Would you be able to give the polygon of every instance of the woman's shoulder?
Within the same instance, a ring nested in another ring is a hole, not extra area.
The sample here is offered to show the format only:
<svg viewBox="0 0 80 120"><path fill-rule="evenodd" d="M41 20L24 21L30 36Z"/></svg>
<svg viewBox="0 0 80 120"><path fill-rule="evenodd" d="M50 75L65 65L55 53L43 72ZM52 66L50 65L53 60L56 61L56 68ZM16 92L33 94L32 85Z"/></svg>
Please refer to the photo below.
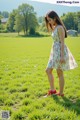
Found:
<svg viewBox="0 0 80 120"><path fill-rule="evenodd" d="M58 27L56 28L60 29L64 29L62 25L58 25Z"/></svg>
<svg viewBox="0 0 80 120"><path fill-rule="evenodd" d="M57 29L58 29L59 32L64 32L64 29L62 25L58 25Z"/></svg>

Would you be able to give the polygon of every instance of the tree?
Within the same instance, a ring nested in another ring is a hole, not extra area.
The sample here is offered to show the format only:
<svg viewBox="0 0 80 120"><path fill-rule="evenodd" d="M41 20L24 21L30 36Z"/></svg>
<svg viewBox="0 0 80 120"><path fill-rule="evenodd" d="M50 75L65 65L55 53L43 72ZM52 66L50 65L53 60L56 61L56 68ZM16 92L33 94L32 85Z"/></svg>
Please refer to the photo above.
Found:
<svg viewBox="0 0 80 120"><path fill-rule="evenodd" d="M2 15L4 18L8 18L9 17L9 13L7 11L3 11L2 14Z"/></svg>
<svg viewBox="0 0 80 120"><path fill-rule="evenodd" d="M15 23L14 28L17 33L18 31L18 36L19 34L19 33L22 29L22 27L21 23L23 19L22 18L18 13L15 17Z"/></svg>
<svg viewBox="0 0 80 120"><path fill-rule="evenodd" d="M78 29L79 34L80 32L80 12L77 12L77 17Z"/></svg>
<svg viewBox="0 0 80 120"><path fill-rule="evenodd" d="M40 31L47 32L49 31L47 30L45 21L44 20L40 26Z"/></svg>
<svg viewBox="0 0 80 120"><path fill-rule="evenodd" d="M1 10L0 13L0 32L3 28L3 24L2 26L1 20L3 17L1 13Z"/></svg>
<svg viewBox="0 0 80 120"><path fill-rule="evenodd" d="M2 17L7 18L9 17L9 13L6 11L1 12L0 10L0 16L4 16Z"/></svg>
<svg viewBox="0 0 80 120"><path fill-rule="evenodd" d="M27 34L28 30L30 30L32 27L35 31L35 29L38 23L37 20L34 10L34 8L28 4L23 4L19 6L18 9L18 13L21 17L22 20L21 21L22 28L25 34Z"/></svg>
<svg viewBox="0 0 80 120"><path fill-rule="evenodd" d="M44 19L43 15L42 17L41 15L38 19L39 24L43 24L42 23Z"/></svg>
<svg viewBox="0 0 80 120"><path fill-rule="evenodd" d="M78 31L80 34L80 17L78 20Z"/></svg>
<svg viewBox="0 0 80 120"><path fill-rule="evenodd" d="M12 32L16 31L14 29L15 21L15 17L17 13L17 10L13 10L9 17L9 19L7 23L7 30L11 32Z"/></svg>
<svg viewBox="0 0 80 120"><path fill-rule="evenodd" d="M66 17L65 15L63 21L67 29L73 29L74 19L74 17L72 13L68 13L67 15L66 13Z"/></svg>
<svg viewBox="0 0 80 120"><path fill-rule="evenodd" d="M70 29L78 30L78 21L77 23L78 19L78 16L76 12L72 12L74 13L70 12L62 16L61 17L61 18L65 25L68 31Z"/></svg>
<svg viewBox="0 0 80 120"><path fill-rule="evenodd" d="M30 33L29 31L30 34L35 34L36 27L38 26L38 22L36 16L37 15L32 13L28 15L28 21L29 29Z"/></svg>

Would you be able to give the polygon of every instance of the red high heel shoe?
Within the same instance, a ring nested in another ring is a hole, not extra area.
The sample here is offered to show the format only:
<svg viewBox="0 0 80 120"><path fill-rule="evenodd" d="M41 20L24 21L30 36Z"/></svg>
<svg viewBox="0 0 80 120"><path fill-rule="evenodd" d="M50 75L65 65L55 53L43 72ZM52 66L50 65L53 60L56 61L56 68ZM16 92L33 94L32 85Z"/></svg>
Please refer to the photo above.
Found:
<svg viewBox="0 0 80 120"><path fill-rule="evenodd" d="M56 90L49 90L47 95L51 95L56 94Z"/></svg>

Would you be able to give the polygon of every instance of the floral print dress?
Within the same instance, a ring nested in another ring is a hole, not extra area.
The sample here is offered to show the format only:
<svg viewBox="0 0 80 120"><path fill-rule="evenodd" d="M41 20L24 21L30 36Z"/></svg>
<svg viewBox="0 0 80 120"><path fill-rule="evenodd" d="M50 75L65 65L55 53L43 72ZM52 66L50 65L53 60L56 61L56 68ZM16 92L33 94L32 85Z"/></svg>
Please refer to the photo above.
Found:
<svg viewBox="0 0 80 120"><path fill-rule="evenodd" d="M73 56L68 47L64 44L64 57L65 63L60 63L60 59L61 47L61 43L59 37L58 30L59 24L55 29L53 33L52 31L52 35L54 42L52 46L52 47L49 60L47 66L47 68L52 68L64 70L68 70L76 68L78 66Z"/></svg>

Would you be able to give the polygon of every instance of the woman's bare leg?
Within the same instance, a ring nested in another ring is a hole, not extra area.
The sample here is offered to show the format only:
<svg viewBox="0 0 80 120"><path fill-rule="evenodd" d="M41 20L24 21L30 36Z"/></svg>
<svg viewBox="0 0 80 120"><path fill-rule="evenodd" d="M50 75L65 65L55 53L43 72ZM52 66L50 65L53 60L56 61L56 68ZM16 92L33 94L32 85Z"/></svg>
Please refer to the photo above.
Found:
<svg viewBox="0 0 80 120"><path fill-rule="evenodd" d="M46 70L46 74L47 73L50 85L50 89L52 90L56 89L54 87L54 77L52 73L53 68L52 70L52 68L47 68Z"/></svg>
<svg viewBox="0 0 80 120"><path fill-rule="evenodd" d="M60 94L63 94L64 86L64 78L63 71L61 69L57 69L57 73L59 78L59 82L60 92L59 90Z"/></svg>

